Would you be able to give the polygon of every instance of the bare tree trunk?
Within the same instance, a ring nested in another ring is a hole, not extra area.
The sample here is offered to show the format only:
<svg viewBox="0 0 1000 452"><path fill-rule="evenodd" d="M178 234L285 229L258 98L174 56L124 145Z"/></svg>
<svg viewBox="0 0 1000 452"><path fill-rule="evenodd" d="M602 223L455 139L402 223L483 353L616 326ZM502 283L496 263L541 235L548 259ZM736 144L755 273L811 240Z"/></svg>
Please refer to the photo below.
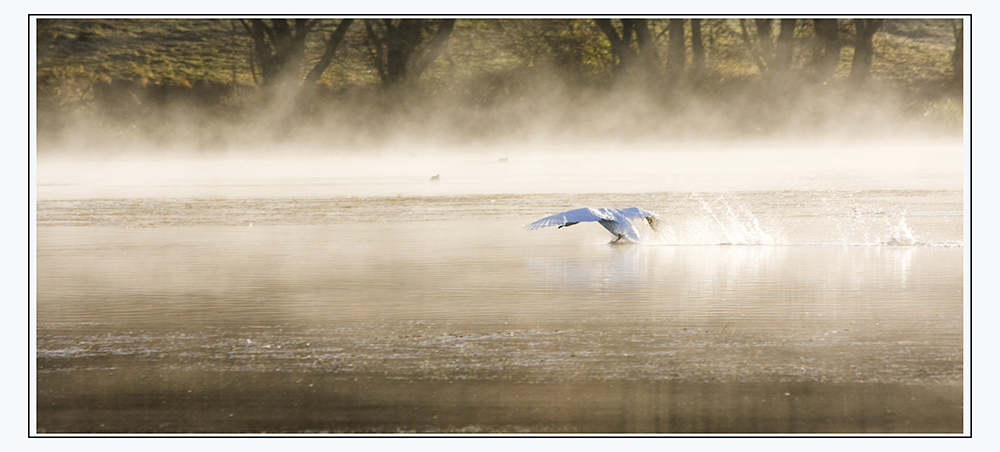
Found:
<svg viewBox="0 0 1000 452"><path fill-rule="evenodd" d="M659 65L659 58L655 48L655 44L649 31L647 19L621 19L621 33L616 29L611 19L595 19L595 23L605 35L610 43L612 58L612 70L617 75L623 75L627 73L645 75L653 73ZM631 45L636 42L635 48Z"/></svg>
<svg viewBox="0 0 1000 452"><path fill-rule="evenodd" d="M741 35L743 40L749 51L751 57L761 73L766 73L769 67L769 62L765 57L766 53L763 53L760 41L761 35L761 29L760 31L761 22L756 22L757 39L755 40L750 34L748 28L749 19L740 19ZM764 20L765 27L770 31L770 20ZM769 47L770 43L770 32L768 31L766 37Z"/></svg>
<svg viewBox="0 0 1000 452"><path fill-rule="evenodd" d="M366 42L368 46L370 56L373 64L384 85L388 84L388 77L385 66L385 52L383 39L376 30L377 25L373 25L374 20L364 20L366 35Z"/></svg>
<svg viewBox="0 0 1000 452"><path fill-rule="evenodd" d="M797 21L796 19L780 19L780 29L777 42L774 65L774 73L781 73L787 72L791 67L793 59L794 49L793 43L794 31Z"/></svg>
<svg viewBox="0 0 1000 452"><path fill-rule="evenodd" d="M674 82L680 79L683 74L686 63L686 48L684 38L684 19L670 19L668 35L669 36L668 47L667 72L670 82Z"/></svg>
<svg viewBox="0 0 1000 452"><path fill-rule="evenodd" d="M455 19L434 20L416 19L372 19L365 21L366 41L372 61L384 85L390 87L409 81L416 80L437 57L444 51L455 24ZM436 24L437 28L427 45L420 50L420 46L424 41L425 35Z"/></svg>
<svg viewBox="0 0 1000 452"><path fill-rule="evenodd" d="M692 79L698 79L703 75L706 64L706 56L701 34L701 19L690 19L690 23L692 35L692 64L690 70Z"/></svg>
<svg viewBox="0 0 1000 452"><path fill-rule="evenodd" d="M443 19L438 22L438 27L429 43L416 57L413 61L410 70L412 79L419 78L429 65L441 55L446 50L450 35L454 29L456 19Z"/></svg>
<svg viewBox="0 0 1000 452"><path fill-rule="evenodd" d="M342 42L347 30L353 21L353 19L343 19L332 34L327 42L325 51L320 60L316 65L309 73L306 77L303 83L304 86L311 86L315 84L332 61L334 55L341 42Z"/></svg>
<svg viewBox="0 0 1000 452"><path fill-rule="evenodd" d="M838 19L813 19L815 40L812 60L810 65L814 77L818 80L824 80L831 76L836 70L839 62L842 43L839 37Z"/></svg>
<svg viewBox="0 0 1000 452"><path fill-rule="evenodd" d="M248 21L240 21L252 37L255 54L260 65L263 86L272 86L283 81L293 80L297 82L305 59L305 41L308 34L316 24L317 20L303 19L288 20L284 19L270 19L270 26L262 19L252 19Z"/></svg>
<svg viewBox="0 0 1000 452"><path fill-rule="evenodd" d="M963 19L954 19L952 23L955 40L955 47L952 55L953 75L953 80L959 84L964 83L964 26Z"/></svg>
<svg viewBox="0 0 1000 452"><path fill-rule="evenodd" d="M656 50L655 43L651 37L648 23L646 19L634 19L634 28L639 51L639 58L641 59L643 71L649 74L654 73L659 66L660 62L658 54Z"/></svg>
<svg viewBox="0 0 1000 452"><path fill-rule="evenodd" d="M406 79L408 74L408 63L421 39L422 23L419 19L402 19L394 25L392 19L382 19L386 26L386 60L385 65L387 76L387 85L394 85Z"/></svg>
<svg viewBox="0 0 1000 452"><path fill-rule="evenodd" d="M609 41L611 49L612 59L612 69L614 73L621 73L629 62L631 38L631 27L626 25L627 22L623 21L623 31L620 36L610 19L596 19L595 22L605 35Z"/></svg>
<svg viewBox="0 0 1000 452"><path fill-rule="evenodd" d="M237 55L232 55L231 78L231 85L235 93L237 86L237 67L236 62L238 59ZM232 48L235 49L239 48L237 44L237 29L236 21L229 21L231 27L232 35Z"/></svg>
<svg viewBox="0 0 1000 452"><path fill-rule="evenodd" d="M869 78L874 50L873 47L873 36L884 23L884 19L851 19L855 27L855 51L850 74L848 80L850 85L857 87L861 86Z"/></svg>
<svg viewBox="0 0 1000 452"><path fill-rule="evenodd" d="M773 19L755 19L754 22L756 27L756 31L758 48L765 66L770 68L774 61L774 45L771 37L773 26Z"/></svg>

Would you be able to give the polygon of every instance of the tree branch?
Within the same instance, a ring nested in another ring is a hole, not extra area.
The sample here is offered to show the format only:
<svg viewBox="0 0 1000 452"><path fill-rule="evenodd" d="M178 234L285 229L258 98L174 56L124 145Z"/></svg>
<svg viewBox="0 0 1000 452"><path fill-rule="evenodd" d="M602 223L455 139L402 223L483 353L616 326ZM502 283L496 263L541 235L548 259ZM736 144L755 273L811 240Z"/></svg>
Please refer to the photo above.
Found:
<svg viewBox="0 0 1000 452"><path fill-rule="evenodd" d="M372 25L372 21L369 20L364 21L369 52L380 78L384 84L388 84L388 76L385 69L383 49L384 43L379 38Z"/></svg>
<svg viewBox="0 0 1000 452"><path fill-rule="evenodd" d="M617 71L620 67L625 58L622 54L622 39L613 25L610 19L595 19L594 21L606 36L609 41L612 53L612 61L614 69Z"/></svg>
<svg viewBox="0 0 1000 452"><path fill-rule="evenodd" d="M315 84L332 61L334 54L342 41L349 27L354 19L342 19L335 30L331 35L327 42L324 54L316 65L309 73L303 83L306 86L311 86Z"/></svg>
<svg viewBox="0 0 1000 452"><path fill-rule="evenodd" d="M443 53L447 46L447 43L452 32L456 21L455 19L442 19L440 24L432 39L417 58L415 60L411 68L411 75L413 79L419 78L423 71L437 58Z"/></svg>

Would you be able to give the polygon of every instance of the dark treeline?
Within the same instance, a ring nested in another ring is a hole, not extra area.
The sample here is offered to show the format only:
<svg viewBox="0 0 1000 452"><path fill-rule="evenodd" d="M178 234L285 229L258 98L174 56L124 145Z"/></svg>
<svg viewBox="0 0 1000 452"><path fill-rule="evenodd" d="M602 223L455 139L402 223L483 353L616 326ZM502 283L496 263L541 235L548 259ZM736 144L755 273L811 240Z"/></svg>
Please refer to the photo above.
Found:
<svg viewBox="0 0 1000 452"><path fill-rule="evenodd" d="M874 133L891 124L936 121L940 130L954 132L956 116L961 126L962 20L760 18L736 19L627 18L623 19L255 19L125 20L42 19L38 20L38 118L40 143L64 147L66 140L97 145L173 144L211 150L267 140L314 141L321 146L357 146L407 138L446 141L514 140L520 138L705 138Z"/></svg>

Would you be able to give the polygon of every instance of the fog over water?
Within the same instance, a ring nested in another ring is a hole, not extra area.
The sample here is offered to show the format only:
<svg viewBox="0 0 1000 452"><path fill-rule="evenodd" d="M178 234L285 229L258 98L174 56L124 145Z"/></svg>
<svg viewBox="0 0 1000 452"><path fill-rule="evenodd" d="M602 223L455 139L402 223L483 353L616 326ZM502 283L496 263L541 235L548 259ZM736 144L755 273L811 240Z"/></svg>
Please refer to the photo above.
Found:
<svg viewBox="0 0 1000 452"><path fill-rule="evenodd" d="M959 434L969 431L965 334L968 311L968 150L959 130L962 108L951 79L918 85L918 76L891 66L898 83L847 84L847 73L827 74L830 83L810 79L807 67L752 76L723 72L701 80L645 78L606 66L565 69L543 61L514 64L510 53L535 41L511 39L500 26L467 22L456 33L483 33L477 42L494 45L496 69L458 50L404 89L339 79L310 92L279 84L263 89L236 86L215 104L194 102L207 90L114 79L78 100L53 97L38 116L38 149L33 161L36 285L33 309L35 426L39 433L434 433ZM660 216L657 228L636 220L640 241L621 245L596 221L528 231L523 226L552 214L580 208L642 208ZM951 22L898 22L892 40L922 29L936 59L954 49ZM52 23L50 59L70 50L90 51L95 36L67 38L62 23ZM359 24L349 54L368 65ZM63 97L80 79L44 86Z"/></svg>
<svg viewBox="0 0 1000 452"><path fill-rule="evenodd" d="M206 157L122 157L111 159L40 157L38 171L39 199L163 196L179 197L208 195L243 198L247 197L442 196L468 194L589 193L715 192L775 190L870 190L893 189L955 190L963 189L964 153L960 142L952 140L901 142L887 141L816 145L763 144L677 145L631 147L623 145L583 146L502 146L436 149L423 147L391 149L366 154L298 155L291 151L288 156L254 154Z"/></svg>
<svg viewBox="0 0 1000 452"><path fill-rule="evenodd" d="M37 165L38 299L37 305L39 430L47 432L813 432L959 432L963 429L964 167L961 143L947 140L912 144L876 142L798 146L761 144L560 147L392 148L369 154L237 154L95 158L42 155ZM552 213L583 207L641 207L662 215L663 229L642 229L642 244L609 246L612 237L594 222L528 232L521 226Z"/></svg>

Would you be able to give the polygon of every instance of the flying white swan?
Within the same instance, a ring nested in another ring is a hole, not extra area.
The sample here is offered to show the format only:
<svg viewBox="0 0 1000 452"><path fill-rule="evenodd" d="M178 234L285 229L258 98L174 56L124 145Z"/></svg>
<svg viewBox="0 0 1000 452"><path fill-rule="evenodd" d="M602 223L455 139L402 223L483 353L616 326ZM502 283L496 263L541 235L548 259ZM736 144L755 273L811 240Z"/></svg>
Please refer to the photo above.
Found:
<svg viewBox="0 0 1000 452"><path fill-rule="evenodd" d="M640 242L639 232L630 221L636 219L646 219L653 231L657 229L659 219L658 215L637 207L624 208L626 209L602 208L597 209L589 208L580 208L549 216L524 226L526 230L534 230L546 227L555 226L559 228L571 226L581 222L597 221L606 229L617 237L612 243L618 242L624 239L633 242Z"/></svg>

